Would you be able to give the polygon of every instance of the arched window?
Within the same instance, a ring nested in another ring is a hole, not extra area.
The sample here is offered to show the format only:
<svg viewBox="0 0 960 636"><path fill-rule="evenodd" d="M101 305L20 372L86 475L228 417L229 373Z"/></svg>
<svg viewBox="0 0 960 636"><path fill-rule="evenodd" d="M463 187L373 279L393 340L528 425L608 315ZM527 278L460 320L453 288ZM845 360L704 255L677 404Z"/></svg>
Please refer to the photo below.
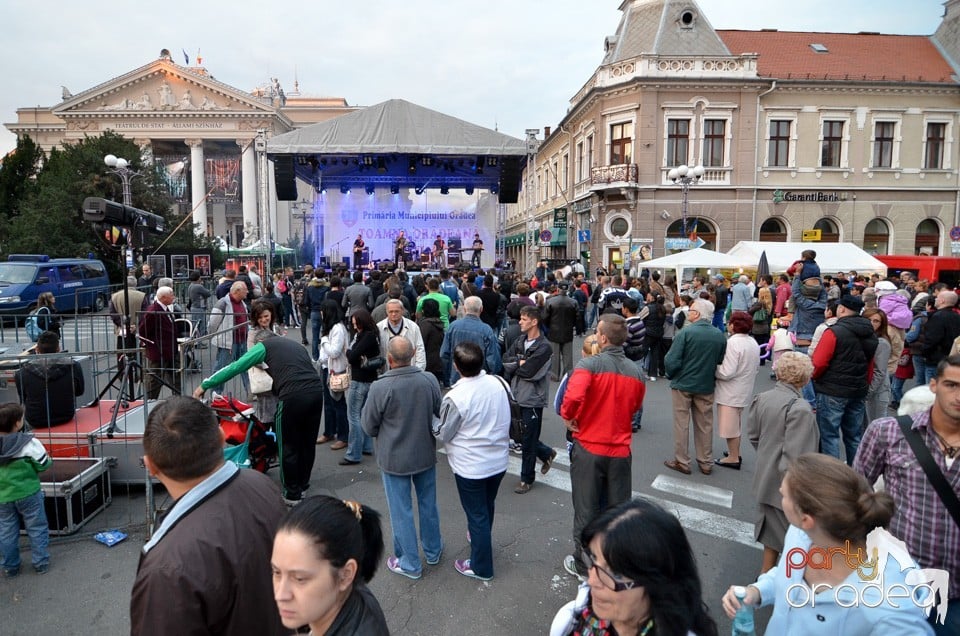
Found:
<svg viewBox="0 0 960 636"><path fill-rule="evenodd" d="M821 242L831 242L835 243L840 241L840 235L838 226L833 219L824 217L818 220L814 225L814 229L819 229L821 232Z"/></svg>
<svg viewBox="0 0 960 636"><path fill-rule="evenodd" d="M786 226L781 218L771 217L764 221L760 228L759 241L785 242L788 240Z"/></svg>
<svg viewBox="0 0 960 636"><path fill-rule="evenodd" d="M684 233L682 220L675 221L668 226L666 234L667 238L692 238L695 236L701 239L705 242L701 247L708 249L715 250L717 235L716 228L710 220L692 216L687 218L686 233Z"/></svg>
<svg viewBox="0 0 960 636"><path fill-rule="evenodd" d="M925 254L926 255L938 255L940 243L940 229L935 220L927 219L918 224L916 231L915 242L915 255Z"/></svg>
<svg viewBox="0 0 960 636"><path fill-rule="evenodd" d="M884 255L889 253L889 229L885 221L876 217L868 223L864 229L863 244L863 249L869 253L875 255Z"/></svg>

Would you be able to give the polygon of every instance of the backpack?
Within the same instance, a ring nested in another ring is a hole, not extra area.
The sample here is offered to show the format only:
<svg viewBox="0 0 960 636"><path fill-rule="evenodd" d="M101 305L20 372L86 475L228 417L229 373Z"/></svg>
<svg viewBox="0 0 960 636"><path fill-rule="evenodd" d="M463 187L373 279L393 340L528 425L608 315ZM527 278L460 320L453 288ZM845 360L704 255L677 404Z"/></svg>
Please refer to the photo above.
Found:
<svg viewBox="0 0 960 636"><path fill-rule="evenodd" d="M42 328L39 323L39 315L41 310L46 312L49 317L50 312L49 308L45 307L40 307L31 312L25 323L25 330L28 337L35 343L38 341L39 337L46 329ZM49 318L45 321L49 324Z"/></svg>
<svg viewBox="0 0 960 636"><path fill-rule="evenodd" d="M276 288L277 292L281 294L285 294L288 290L286 280L285 278L281 278L278 282Z"/></svg>
<svg viewBox="0 0 960 636"><path fill-rule="evenodd" d="M308 283L305 276L300 278L301 279L296 280L293 286L293 297L294 303L298 306L303 306L304 304L306 288Z"/></svg>

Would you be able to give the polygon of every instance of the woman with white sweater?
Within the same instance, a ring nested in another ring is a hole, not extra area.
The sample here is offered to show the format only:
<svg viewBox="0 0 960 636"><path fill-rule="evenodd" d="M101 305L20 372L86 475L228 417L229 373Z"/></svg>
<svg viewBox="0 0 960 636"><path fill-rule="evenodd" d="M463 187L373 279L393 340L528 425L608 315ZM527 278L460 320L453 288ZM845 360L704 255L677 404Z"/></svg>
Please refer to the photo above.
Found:
<svg viewBox="0 0 960 636"><path fill-rule="evenodd" d="M751 335L753 324L753 316L745 311L736 311L731 314L727 329L731 335L728 339L723 361L716 369L716 384L714 399L717 406L717 426L719 435L725 439L728 448L724 458L717 459L714 463L719 466L739 470L743 462L740 453L741 431L741 415L743 410L750 402L753 396L755 379L760 363L760 350L756 340Z"/></svg>

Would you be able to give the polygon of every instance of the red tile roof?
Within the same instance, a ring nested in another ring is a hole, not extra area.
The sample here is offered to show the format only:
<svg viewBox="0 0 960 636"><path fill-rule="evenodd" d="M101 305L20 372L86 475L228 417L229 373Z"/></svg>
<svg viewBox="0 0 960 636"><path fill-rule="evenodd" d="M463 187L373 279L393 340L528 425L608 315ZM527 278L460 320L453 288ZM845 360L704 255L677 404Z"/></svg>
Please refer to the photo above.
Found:
<svg viewBox="0 0 960 636"><path fill-rule="evenodd" d="M759 53L758 70L762 77L782 79L870 80L877 81L955 83L954 71L927 36L806 32L718 30L718 34L732 54ZM820 54L812 49L810 44L823 44L829 52Z"/></svg>

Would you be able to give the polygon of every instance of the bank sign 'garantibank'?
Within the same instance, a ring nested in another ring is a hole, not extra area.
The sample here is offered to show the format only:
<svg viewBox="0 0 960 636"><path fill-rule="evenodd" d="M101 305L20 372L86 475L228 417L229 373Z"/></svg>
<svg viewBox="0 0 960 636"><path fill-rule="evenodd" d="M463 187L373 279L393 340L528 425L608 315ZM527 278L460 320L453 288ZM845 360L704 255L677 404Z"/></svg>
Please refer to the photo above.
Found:
<svg viewBox="0 0 960 636"><path fill-rule="evenodd" d="M792 191L786 191L778 189L774 191L772 199L774 204L778 204L784 202L839 202L847 200L847 193L827 192L819 191L803 193L796 193Z"/></svg>

